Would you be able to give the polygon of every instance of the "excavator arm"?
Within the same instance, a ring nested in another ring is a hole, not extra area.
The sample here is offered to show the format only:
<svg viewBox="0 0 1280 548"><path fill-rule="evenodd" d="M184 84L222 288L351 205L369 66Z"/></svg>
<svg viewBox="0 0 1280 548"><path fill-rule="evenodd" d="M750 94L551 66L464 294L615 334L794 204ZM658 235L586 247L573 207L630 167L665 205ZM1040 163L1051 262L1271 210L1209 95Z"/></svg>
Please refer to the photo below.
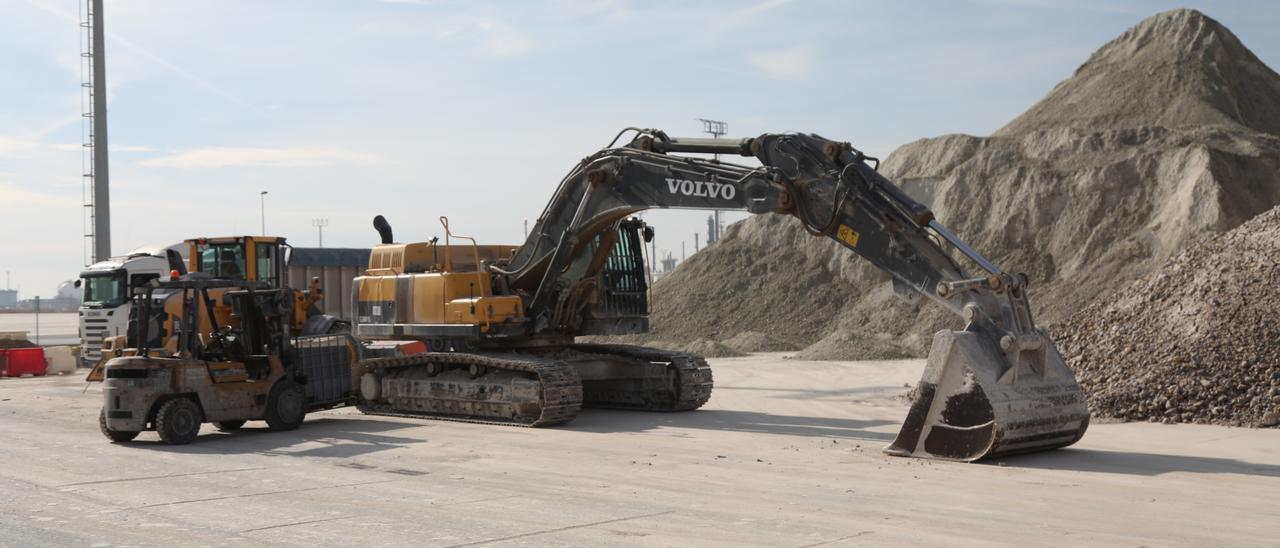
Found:
<svg viewBox="0 0 1280 548"><path fill-rule="evenodd" d="M557 330L553 314L584 272L569 266L597 239L634 213L653 208L716 209L794 215L811 235L831 238L888 274L899 295L925 297L963 317L965 330L937 332L909 414L897 439L886 451L892 454L967 460L1068 446L1082 437L1089 421L1084 395L1048 337L1034 324L1026 293L1026 277L1003 272L938 222L927 207L913 200L872 166L879 163L846 143L806 134L768 134L741 140L671 138L661 131L632 129L636 135L624 146L612 145L581 161L563 180L525 242L510 259L489 267L512 289L529 296L526 304L532 333ZM758 168L680 154L734 154L759 160ZM953 251L982 270L971 275L954 259Z"/></svg>

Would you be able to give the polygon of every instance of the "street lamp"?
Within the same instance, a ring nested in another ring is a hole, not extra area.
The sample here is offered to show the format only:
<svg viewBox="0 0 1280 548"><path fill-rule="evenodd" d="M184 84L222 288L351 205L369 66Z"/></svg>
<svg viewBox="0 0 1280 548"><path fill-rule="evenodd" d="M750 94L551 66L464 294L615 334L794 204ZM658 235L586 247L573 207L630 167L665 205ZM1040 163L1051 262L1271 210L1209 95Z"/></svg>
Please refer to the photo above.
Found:
<svg viewBox="0 0 1280 548"><path fill-rule="evenodd" d="M323 248L323 228L328 225L329 222L327 218L313 218L312 222L313 226L318 227L319 248Z"/></svg>
<svg viewBox="0 0 1280 548"><path fill-rule="evenodd" d="M265 224L265 197L269 192L264 190L260 192L260 201L261 223L261 235L266 237Z"/></svg>

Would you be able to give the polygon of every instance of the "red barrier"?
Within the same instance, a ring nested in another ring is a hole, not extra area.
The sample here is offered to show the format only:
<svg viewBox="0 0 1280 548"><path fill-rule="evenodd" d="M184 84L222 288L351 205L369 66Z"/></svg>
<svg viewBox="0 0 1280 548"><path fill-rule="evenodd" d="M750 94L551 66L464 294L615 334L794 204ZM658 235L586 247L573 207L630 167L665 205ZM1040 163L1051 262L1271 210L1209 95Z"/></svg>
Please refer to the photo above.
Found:
<svg viewBox="0 0 1280 548"><path fill-rule="evenodd" d="M7 367L7 349L0 348L0 378L6 377Z"/></svg>
<svg viewBox="0 0 1280 548"><path fill-rule="evenodd" d="M6 350L7 358L6 375L10 377L19 377L25 375L42 376L46 375L46 363L44 357L44 349L40 347L34 348L14 348Z"/></svg>

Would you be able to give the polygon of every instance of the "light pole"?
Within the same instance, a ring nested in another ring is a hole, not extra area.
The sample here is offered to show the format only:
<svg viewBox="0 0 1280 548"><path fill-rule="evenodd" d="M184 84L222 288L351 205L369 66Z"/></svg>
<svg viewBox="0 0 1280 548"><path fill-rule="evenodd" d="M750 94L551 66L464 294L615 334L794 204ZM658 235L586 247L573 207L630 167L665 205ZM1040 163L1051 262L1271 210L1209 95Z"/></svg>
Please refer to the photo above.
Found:
<svg viewBox="0 0 1280 548"><path fill-rule="evenodd" d="M318 227L318 235L319 247L323 249L323 228L328 225L328 218L313 218L312 222L313 226Z"/></svg>
<svg viewBox="0 0 1280 548"><path fill-rule="evenodd" d="M265 224L265 197L269 192L264 190L260 192L260 202L261 224L261 235L266 237Z"/></svg>

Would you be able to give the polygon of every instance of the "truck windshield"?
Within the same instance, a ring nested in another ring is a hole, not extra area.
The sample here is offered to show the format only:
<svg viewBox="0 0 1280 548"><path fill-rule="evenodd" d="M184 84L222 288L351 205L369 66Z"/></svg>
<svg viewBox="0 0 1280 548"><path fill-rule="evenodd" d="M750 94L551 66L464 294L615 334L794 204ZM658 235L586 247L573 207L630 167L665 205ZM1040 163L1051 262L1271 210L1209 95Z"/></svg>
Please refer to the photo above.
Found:
<svg viewBox="0 0 1280 548"><path fill-rule="evenodd" d="M218 278L244 280L246 275L244 249L241 243L227 243L225 244L210 244L200 250L200 271Z"/></svg>
<svg viewBox="0 0 1280 548"><path fill-rule="evenodd" d="M125 286L125 275L122 270L108 273L89 275L84 276L83 289L84 287L83 304L105 307L114 307L123 303L126 295Z"/></svg>

